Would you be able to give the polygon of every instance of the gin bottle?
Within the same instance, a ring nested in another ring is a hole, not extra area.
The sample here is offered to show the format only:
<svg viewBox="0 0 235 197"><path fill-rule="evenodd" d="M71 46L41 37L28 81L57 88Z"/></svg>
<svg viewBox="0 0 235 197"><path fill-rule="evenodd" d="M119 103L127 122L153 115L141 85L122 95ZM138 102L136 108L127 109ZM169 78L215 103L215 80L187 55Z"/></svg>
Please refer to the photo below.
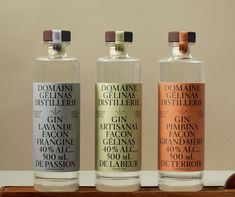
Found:
<svg viewBox="0 0 235 197"><path fill-rule="evenodd" d="M58 30L48 30L43 32L43 40L46 48L45 55L36 59L34 70L33 97L33 143L34 151L33 158L34 180L34 188L39 191L74 191L78 189L79 152L80 112L80 95L79 72L79 64L77 58L72 58L67 55L67 49L70 44L71 35L70 31Z"/></svg>
<svg viewBox="0 0 235 197"><path fill-rule="evenodd" d="M196 36L195 32L169 32L168 37L169 44L172 49L172 53L171 57L164 59L160 61L159 79L158 90L159 95L158 104L159 109L158 117L159 121L158 132L158 144L159 156L158 160L159 174L159 189L166 191L197 191L201 190L203 186L204 154L204 128L205 120L204 116L205 100L205 83L203 62L191 56L191 49L196 41Z"/></svg>
<svg viewBox="0 0 235 197"><path fill-rule="evenodd" d="M100 58L97 61L96 90L95 94L96 100L96 162L96 189L103 191L137 191L140 187L141 154L141 110L142 102L141 67L139 59L133 58L130 57L127 52L127 46L131 44L133 36L132 32L118 31L105 32L105 39L109 49L109 56Z"/></svg>

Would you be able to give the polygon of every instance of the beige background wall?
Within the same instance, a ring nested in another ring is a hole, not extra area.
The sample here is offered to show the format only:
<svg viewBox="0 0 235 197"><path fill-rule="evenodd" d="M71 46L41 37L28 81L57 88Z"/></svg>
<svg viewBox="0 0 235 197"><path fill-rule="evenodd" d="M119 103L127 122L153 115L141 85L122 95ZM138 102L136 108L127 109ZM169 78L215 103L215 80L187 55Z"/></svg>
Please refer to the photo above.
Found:
<svg viewBox="0 0 235 197"><path fill-rule="evenodd" d="M19 0L0 0L0 131L0 170L23 169L31 169L32 149L31 141L32 135L31 101L32 89L32 67L35 58L43 54L42 37L42 31L46 29L67 29L72 31L72 38L71 55L79 57L81 67L81 169L94 169L94 98L95 64L96 59L107 54L107 48L104 43L104 30L129 30L134 32L134 44L130 49L130 54L142 59L143 71L143 168L148 170L157 168L157 133L156 129L157 123L157 106L156 67L159 59L170 54L170 49L167 42L167 32L174 30L189 30L197 32L197 44L193 51L194 55L206 61L205 71L207 80L206 107L206 169L235 169L235 130L234 126L235 118L235 65L234 61L235 51L235 0L115 0Z"/></svg>

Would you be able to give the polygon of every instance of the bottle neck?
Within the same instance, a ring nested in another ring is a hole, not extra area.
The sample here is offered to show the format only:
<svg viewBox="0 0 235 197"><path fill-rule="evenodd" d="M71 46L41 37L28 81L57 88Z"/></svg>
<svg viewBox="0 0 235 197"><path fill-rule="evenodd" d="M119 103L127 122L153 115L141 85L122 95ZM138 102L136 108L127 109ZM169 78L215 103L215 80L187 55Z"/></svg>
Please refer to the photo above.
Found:
<svg viewBox="0 0 235 197"><path fill-rule="evenodd" d="M109 56L112 58L128 58L129 56L127 52L127 44L125 43L108 43L109 49Z"/></svg>
<svg viewBox="0 0 235 197"><path fill-rule="evenodd" d="M185 46L182 47L184 47L182 51L182 48L179 43L176 43L172 44L171 42L170 46L172 47L172 57L176 59L190 59L192 58L191 51L192 44L188 44L188 47L187 45L185 49Z"/></svg>
<svg viewBox="0 0 235 197"><path fill-rule="evenodd" d="M57 44L53 43L46 43L46 51L48 58L52 59L59 58L65 58L67 55L67 45L68 47L69 43L61 43Z"/></svg>

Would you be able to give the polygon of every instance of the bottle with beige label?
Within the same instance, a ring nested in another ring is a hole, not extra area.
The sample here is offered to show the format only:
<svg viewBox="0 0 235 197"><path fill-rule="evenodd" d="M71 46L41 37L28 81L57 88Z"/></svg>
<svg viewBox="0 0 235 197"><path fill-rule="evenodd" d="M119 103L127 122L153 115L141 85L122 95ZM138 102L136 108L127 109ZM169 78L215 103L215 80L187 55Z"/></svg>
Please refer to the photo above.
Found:
<svg viewBox="0 0 235 197"><path fill-rule="evenodd" d="M195 32L169 32L168 37L169 44L172 48L172 56L166 59L160 61L158 92L158 148L159 152L158 157L159 179L159 189L166 191L200 191L203 187L204 153L204 134L205 120L204 116L205 104L205 90L204 67L203 62L192 57L191 52L191 47L196 43L196 36Z"/></svg>
<svg viewBox="0 0 235 197"><path fill-rule="evenodd" d="M142 96L141 73L141 68L139 59L129 57L126 47L132 43L132 32L118 31L110 31L105 33L105 38L106 42L109 47L109 56L100 58L97 61L97 79L95 96L96 98L96 149L96 189L103 191L137 191L140 187L141 154L141 118Z"/></svg>
<svg viewBox="0 0 235 197"><path fill-rule="evenodd" d="M67 49L70 44L71 35L70 31L58 30L48 30L43 32L43 39L46 49L45 56L37 58L34 67L33 100L33 145L34 151L33 158L34 180L34 188L39 191L74 191L78 189L79 154L80 110L80 95L79 72L79 64L77 58L72 58L67 55Z"/></svg>

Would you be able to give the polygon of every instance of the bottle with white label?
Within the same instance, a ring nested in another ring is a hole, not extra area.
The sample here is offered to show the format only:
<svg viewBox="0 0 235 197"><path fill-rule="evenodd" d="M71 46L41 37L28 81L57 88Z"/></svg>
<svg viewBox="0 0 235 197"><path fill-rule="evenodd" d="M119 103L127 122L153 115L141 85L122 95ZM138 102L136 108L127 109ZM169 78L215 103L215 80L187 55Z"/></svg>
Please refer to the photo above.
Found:
<svg viewBox="0 0 235 197"><path fill-rule="evenodd" d="M34 180L34 188L39 191L60 191L64 192L71 191L76 191L78 188L78 175L80 160L79 162L80 151L79 153L80 122L80 95L79 72L79 66L78 59L67 56L67 47L70 45L71 35L70 31L58 30L48 30L43 32L43 40L46 48L46 52L45 56L37 58L34 68L33 99L33 145L34 151L33 158Z"/></svg>
<svg viewBox="0 0 235 197"><path fill-rule="evenodd" d="M97 81L96 86L96 160L96 189L103 191L137 191L140 187L141 153L141 119L142 97L141 72L141 67L139 59L129 57L127 50L127 46L131 44L133 36L132 32L118 31L110 31L105 33L105 38L106 42L109 47L109 56L97 59L96 76Z"/></svg>
<svg viewBox="0 0 235 197"><path fill-rule="evenodd" d="M158 91L159 96L158 105L159 109L158 110L158 147L159 155L158 159L159 177L159 189L166 191L200 191L203 187L204 153L204 134L205 120L204 116L205 112L205 88L204 67L203 62L192 57L191 52L191 48L194 44L196 40L196 36L195 32L169 32L168 37L169 44L172 48L172 56L166 59L161 60L160 63Z"/></svg>

